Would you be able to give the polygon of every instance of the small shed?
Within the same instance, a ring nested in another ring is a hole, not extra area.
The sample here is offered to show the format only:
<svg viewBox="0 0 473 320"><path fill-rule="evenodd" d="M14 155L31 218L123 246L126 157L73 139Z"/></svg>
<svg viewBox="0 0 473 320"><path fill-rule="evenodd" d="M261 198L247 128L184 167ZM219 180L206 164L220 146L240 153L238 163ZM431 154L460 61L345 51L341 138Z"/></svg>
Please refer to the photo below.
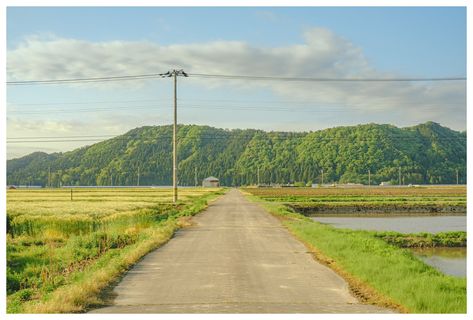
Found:
<svg viewBox="0 0 473 320"><path fill-rule="evenodd" d="M208 177L203 180L202 185L204 187L219 187L219 179L211 176L212 177Z"/></svg>

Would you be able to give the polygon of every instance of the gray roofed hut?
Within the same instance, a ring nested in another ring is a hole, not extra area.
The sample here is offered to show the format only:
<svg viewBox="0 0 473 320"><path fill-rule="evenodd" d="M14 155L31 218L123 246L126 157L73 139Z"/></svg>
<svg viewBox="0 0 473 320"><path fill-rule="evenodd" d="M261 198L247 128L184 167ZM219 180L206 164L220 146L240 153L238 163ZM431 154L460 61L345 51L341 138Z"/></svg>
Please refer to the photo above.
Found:
<svg viewBox="0 0 473 320"><path fill-rule="evenodd" d="M202 186L205 187L219 187L219 179L211 176L206 178L205 178L202 183Z"/></svg>

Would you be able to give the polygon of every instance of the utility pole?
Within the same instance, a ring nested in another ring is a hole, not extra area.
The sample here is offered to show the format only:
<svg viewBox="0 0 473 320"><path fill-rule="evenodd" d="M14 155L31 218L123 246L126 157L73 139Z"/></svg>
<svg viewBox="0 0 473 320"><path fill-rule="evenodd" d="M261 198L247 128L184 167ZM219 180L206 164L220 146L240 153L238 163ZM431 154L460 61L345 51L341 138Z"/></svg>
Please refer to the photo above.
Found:
<svg viewBox="0 0 473 320"><path fill-rule="evenodd" d="M161 74L161 77L173 77L174 83L174 111L173 134L173 202L176 203L178 198L177 181L177 76L181 76L188 77L187 73L182 70L178 70L174 69L174 70L168 72L164 74Z"/></svg>
<svg viewBox="0 0 473 320"><path fill-rule="evenodd" d="M198 184L197 173L197 167L195 167L195 186L196 188Z"/></svg>
<svg viewBox="0 0 473 320"><path fill-rule="evenodd" d="M401 167L399 167L399 185L401 185Z"/></svg>
<svg viewBox="0 0 473 320"><path fill-rule="evenodd" d="M51 188L51 168L49 165L48 170L48 188Z"/></svg>
<svg viewBox="0 0 473 320"><path fill-rule="evenodd" d="M459 182L459 171L460 170L456 169L456 183L458 186Z"/></svg>
<svg viewBox="0 0 473 320"><path fill-rule="evenodd" d="M110 178L110 186L113 186L113 176L111 173Z"/></svg>
<svg viewBox="0 0 473 320"><path fill-rule="evenodd" d="M369 187L371 185L370 174L370 169L368 169L368 179Z"/></svg>
<svg viewBox="0 0 473 320"><path fill-rule="evenodd" d="M324 179L324 172L322 167L321 172L321 184L323 187Z"/></svg>
<svg viewBox="0 0 473 320"><path fill-rule="evenodd" d="M140 167L138 167L138 171L137 182L137 186L141 185L140 184Z"/></svg>
<svg viewBox="0 0 473 320"><path fill-rule="evenodd" d="M260 175L259 166L257 169L257 186L261 185L260 184Z"/></svg>

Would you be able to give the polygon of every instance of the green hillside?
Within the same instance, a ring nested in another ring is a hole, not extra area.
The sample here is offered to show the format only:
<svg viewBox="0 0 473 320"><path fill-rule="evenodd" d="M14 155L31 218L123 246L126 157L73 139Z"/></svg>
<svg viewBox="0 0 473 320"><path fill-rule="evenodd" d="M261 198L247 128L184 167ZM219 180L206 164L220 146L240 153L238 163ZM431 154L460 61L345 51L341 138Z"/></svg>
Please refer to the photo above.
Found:
<svg viewBox="0 0 473 320"><path fill-rule="evenodd" d="M258 167L261 183L320 182L322 168L324 172L324 182L368 183L368 170L370 170L372 184L389 181L397 184L400 166L403 184L433 183L437 184L456 183L456 170L458 170L460 183L466 183L466 133L454 131L432 121L412 127L400 128L390 125L371 124L345 127L339 127L307 133L281 132L266 132L259 130L228 130L196 125L179 125L178 133L179 185L194 185L196 168L198 181L210 175L218 177L224 186L256 184ZM51 168L51 186L68 185L136 185L139 171L140 185L170 185L172 181L172 126L149 126L134 129L121 136L65 153L48 154L36 152L21 158L7 161L7 184L18 184L48 185L48 168Z"/></svg>

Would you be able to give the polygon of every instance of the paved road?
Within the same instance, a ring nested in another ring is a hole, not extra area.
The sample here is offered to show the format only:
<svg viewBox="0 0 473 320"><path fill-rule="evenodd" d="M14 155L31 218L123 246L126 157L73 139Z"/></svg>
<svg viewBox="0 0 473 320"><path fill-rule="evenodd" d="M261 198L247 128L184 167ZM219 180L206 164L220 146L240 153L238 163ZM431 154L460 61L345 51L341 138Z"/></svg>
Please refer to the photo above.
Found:
<svg viewBox="0 0 473 320"><path fill-rule="evenodd" d="M293 238L278 220L256 205L250 202L237 190L232 190L194 218L195 226L178 231L174 238L165 245L149 254L131 269L113 291L116 296L111 306L91 311L95 313L387 313L392 311L368 305L359 304L349 293L346 283L330 269L316 262L301 243Z"/></svg>

